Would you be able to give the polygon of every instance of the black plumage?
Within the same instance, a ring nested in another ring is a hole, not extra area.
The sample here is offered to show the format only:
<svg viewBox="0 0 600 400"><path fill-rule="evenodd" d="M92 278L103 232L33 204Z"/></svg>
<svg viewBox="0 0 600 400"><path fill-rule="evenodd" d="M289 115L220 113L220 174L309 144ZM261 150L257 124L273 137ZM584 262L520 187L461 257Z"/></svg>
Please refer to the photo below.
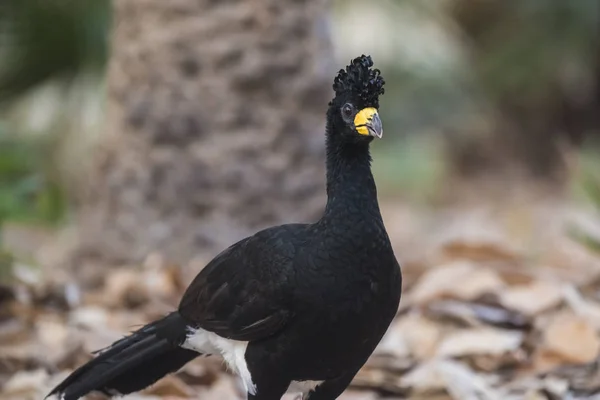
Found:
<svg viewBox="0 0 600 400"><path fill-rule="evenodd" d="M376 111L384 82L378 70L373 70L370 56L360 56L339 73L334 82L335 97L329 104L326 135L328 199L323 217L315 224L289 224L266 229L233 245L214 258L196 277L185 292L177 311L144 327L110 346L72 374L51 392L67 400L74 400L93 390L108 394L129 393L142 389L201 354L220 354L234 371L240 375L251 400L279 400L292 381L311 382L313 386L308 395L309 400L333 400L343 392L378 344L397 311L401 290L401 274L380 214L375 183L371 172L369 146L374 137L382 137L381 121Z"/></svg>

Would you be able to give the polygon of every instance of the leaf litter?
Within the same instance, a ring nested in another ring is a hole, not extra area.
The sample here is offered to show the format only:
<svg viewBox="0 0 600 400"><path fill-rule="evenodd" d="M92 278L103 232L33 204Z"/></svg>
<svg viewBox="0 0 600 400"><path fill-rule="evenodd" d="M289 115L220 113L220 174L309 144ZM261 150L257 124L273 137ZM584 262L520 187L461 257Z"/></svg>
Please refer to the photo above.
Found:
<svg viewBox="0 0 600 400"><path fill-rule="evenodd" d="M478 228L470 230L456 224L446 224L448 231L437 230L434 238L423 237L420 254L412 253L401 306L398 315L377 349L341 399L350 400L408 399L413 400L508 400L600 399L600 259L558 230L552 233L542 226L544 242L534 244L518 235L517 243L496 226L487 234L479 234L485 223L481 222ZM143 265L107 269L101 284L86 288L60 274L19 265L12 284L0 286L0 400L40 399L72 370L92 357L91 353L175 307L190 274L189 270L168 265L153 254ZM142 392L123 397L127 400L170 399L236 400L244 398L239 382L215 358L200 358ZM415 235L395 244L399 255L405 254L403 243L412 247ZM403 221L391 221L391 231L403 231L392 226ZM295 394L287 394L285 400L296 400ZM528 247L537 249L534 257ZM532 229L531 238L539 233ZM96 394L88 399L101 399Z"/></svg>

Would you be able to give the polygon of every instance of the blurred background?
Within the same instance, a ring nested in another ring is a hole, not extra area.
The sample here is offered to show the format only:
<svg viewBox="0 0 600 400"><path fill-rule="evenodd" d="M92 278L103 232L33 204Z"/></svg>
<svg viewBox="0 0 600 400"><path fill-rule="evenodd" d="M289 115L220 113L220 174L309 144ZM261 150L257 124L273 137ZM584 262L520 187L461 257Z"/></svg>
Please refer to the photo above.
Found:
<svg viewBox="0 0 600 400"><path fill-rule="evenodd" d="M438 0L307 1L273 0L219 1L202 0L13 0L0 3L0 399L37 399L72 368L128 330L175 307L182 290L205 263L229 244L268 225L317 219L324 206L324 116L334 75L354 57L370 53L387 83L380 105L386 136L373 145L374 171L386 224L405 275L405 293L396 323L343 399L553 399L600 398L600 152L600 3L596 0ZM201 360L134 398L240 399L239 387L217 362Z"/></svg>

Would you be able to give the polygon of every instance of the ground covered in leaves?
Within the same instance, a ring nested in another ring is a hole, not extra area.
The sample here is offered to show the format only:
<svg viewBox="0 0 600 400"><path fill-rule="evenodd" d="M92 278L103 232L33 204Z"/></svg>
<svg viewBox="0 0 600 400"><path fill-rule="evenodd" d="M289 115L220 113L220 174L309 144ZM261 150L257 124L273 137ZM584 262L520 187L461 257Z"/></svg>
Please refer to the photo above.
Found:
<svg viewBox="0 0 600 400"><path fill-rule="evenodd" d="M405 289L398 316L376 352L341 398L346 400L421 399L499 400L504 399L546 400L563 399L600 399L600 255L567 234L574 225L589 235L598 235L600 225L594 215L562 204L525 203L509 207L474 207L458 210L421 211L392 204L384 205L384 217L405 273ZM17 282L0 288L0 399L39 399L75 367L90 358L90 353L110 343L135 327L172 310L194 269L170 266L153 254L144 264L108 270L98 285L86 289L63 274L17 265L15 271ZM237 382L218 361L209 358L197 360L142 393L126 397L130 399L239 399L243 397Z"/></svg>

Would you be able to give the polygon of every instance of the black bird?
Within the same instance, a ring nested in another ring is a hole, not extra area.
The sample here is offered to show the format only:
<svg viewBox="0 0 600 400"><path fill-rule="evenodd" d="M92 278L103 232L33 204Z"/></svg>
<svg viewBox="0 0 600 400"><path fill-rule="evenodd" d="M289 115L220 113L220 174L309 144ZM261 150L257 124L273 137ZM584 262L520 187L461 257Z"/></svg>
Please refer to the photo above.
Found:
<svg viewBox="0 0 600 400"><path fill-rule="evenodd" d="M99 352L96 357L73 373L49 393L65 400L75 400L94 390L110 395L126 394L143 389L200 355L220 355L231 369L240 376L250 400L279 400L293 381L301 383L311 400L334 400L343 392L374 350L397 312L401 291L401 273L379 210L375 183L371 171L369 146L374 137L381 138L383 130L377 110L384 81L368 55L353 60L334 80L335 97L329 104L326 129L327 204L322 218L314 224L288 224L265 229L236 243L218 255L197 275L184 294L177 311L145 326Z"/></svg>

